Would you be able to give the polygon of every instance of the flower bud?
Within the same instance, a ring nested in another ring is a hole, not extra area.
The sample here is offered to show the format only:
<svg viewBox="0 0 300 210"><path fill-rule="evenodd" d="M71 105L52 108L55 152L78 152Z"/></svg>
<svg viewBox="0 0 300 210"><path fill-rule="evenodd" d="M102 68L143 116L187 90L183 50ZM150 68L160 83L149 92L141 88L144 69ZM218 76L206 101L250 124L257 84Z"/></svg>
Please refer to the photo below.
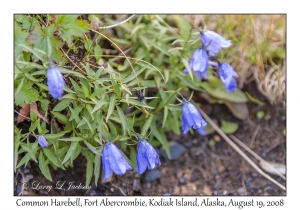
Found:
<svg viewBox="0 0 300 210"><path fill-rule="evenodd" d="M48 68L47 75L47 82L49 91L51 96L56 99L61 99L62 97L64 86L65 84L64 79L61 72L60 71L56 66L51 66L53 67Z"/></svg>
<svg viewBox="0 0 300 210"><path fill-rule="evenodd" d="M38 143L42 148L46 148L48 145L48 143L46 139L43 135L39 135L38 138Z"/></svg>

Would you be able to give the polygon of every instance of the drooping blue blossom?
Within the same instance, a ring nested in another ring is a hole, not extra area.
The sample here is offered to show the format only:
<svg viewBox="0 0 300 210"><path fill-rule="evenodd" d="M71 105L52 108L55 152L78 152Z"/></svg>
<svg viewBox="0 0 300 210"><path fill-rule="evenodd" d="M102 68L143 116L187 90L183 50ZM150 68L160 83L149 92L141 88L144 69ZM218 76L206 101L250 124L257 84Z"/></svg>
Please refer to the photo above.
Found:
<svg viewBox="0 0 300 210"><path fill-rule="evenodd" d="M143 139L138 136L138 148L136 156L137 166L137 172L140 174L142 174L146 169L148 166L148 169L154 169L156 162L158 165L162 165L161 164L159 157L159 156L156 151L152 146L152 145L147 142L147 141Z"/></svg>
<svg viewBox="0 0 300 210"><path fill-rule="evenodd" d="M208 55L205 49L201 48L198 48L193 54L189 64L191 69L196 75L198 78L203 79L201 78L207 79L208 61ZM183 72L184 72L185 74L189 72L185 69Z"/></svg>
<svg viewBox="0 0 300 210"><path fill-rule="evenodd" d="M221 80L223 83L225 87L228 92L234 92L237 86L236 82L234 78L234 77L238 77L238 75L229 64L225 63L220 63L219 66L218 71L218 75Z"/></svg>
<svg viewBox="0 0 300 210"><path fill-rule="evenodd" d="M42 148L46 148L48 145L48 143L46 139L43 135L39 135L38 138L38 143Z"/></svg>
<svg viewBox="0 0 300 210"><path fill-rule="evenodd" d="M204 126L208 125L207 124L200 114L196 107L185 99L183 100L182 109L182 133L185 134L191 127L195 130L197 130Z"/></svg>
<svg viewBox="0 0 300 210"><path fill-rule="evenodd" d="M102 167L104 171L104 180L108 179L112 174L112 172L113 172L118 175L122 175L125 174L126 170L132 170L132 167L129 165L120 151L113 143L106 143L104 147L102 153Z"/></svg>
<svg viewBox="0 0 300 210"><path fill-rule="evenodd" d="M232 45L231 41L226 39L220 35L212 31L208 31L210 30L202 32L200 32L201 34L201 38L202 44L206 49L209 53L210 56L214 56L219 52L221 48L226 48Z"/></svg>
<svg viewBox="0 0 300 210"><path fill-rule="evenodd" d="M206 136L207 134L205 128L203 126L201 127L198 129L197 128L198 133L202 136Z"/></svg>
<svg viewBox="0 0 300 210"><path fill-rule="evenodd" d="M56 99L61 99L63 94L63 91L65 84L62 73L60 71L56 66L51 66L47 71L47 82L49 91L51 96Z"/></svg>

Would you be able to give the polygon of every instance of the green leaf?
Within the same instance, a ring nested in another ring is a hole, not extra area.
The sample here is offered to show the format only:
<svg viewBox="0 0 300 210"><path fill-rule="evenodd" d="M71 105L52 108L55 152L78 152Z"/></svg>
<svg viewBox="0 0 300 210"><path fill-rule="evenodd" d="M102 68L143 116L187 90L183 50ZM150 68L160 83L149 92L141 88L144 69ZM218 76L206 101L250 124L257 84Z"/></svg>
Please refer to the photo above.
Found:
<svg viewBox="0 0 300 210"><path fill-rule="evenodd" d="M19 93L23 86L25 80L24 76L23 78L19 84L18 85L17 89L15 91L15 95L17 95Z"/></svg>
<svg viewBox="0 0 300 210"><path fill-rule="evenodd" d="M147 132L152 122L153 116L150 116L146 121L144 125L143 126L141 133L142 136L146 136L146 132Z"/></svg>
<svg viewBox="0 0 300 210"><path fill-rule="evenodd" d="M21 16L23 16L22 21L22 28L26 30L26 31L30 31L34 28L35 24L38 24L38 20L36 18L32 17L28 17L24 15Z"/></svg>
<svg viewBox="0 0 300 210"><path fill-rule="evenodd" d="M106 122L107 122L115 107L115 101L116 103L115 99L116 101L116 96L117 95L113 94L110 99L109 107L108 110L106 118Z"/></svg>
<svg viewBox="0 0 300 210"><path fill-rule="evenodd" d="M75 142L72 142L68 151L67 154L66 154L64 159L62 163L63 164L70 159L71 155L74 153L75 153L78 143L78 141L73 141Z"/></svg>
<svg viewBox="0 0 300 210"><path fill-rule="evenodd" d="M27 50L23 50L25 49L18 44L22 44L25 45L25 46L29 44L26 39L26 37L30 34L22 30L22 28L16 25L15 24L14 35L14 59L16 60L19 56L23 57L22 52ZM21 60L23 60L22 58Z"/></svg>
<svg viewBox="0 0 300 210"><path fill-rule="evenodd" d="M161 101L155 110L154 113L158 112L160 110L165 107L174 96L178 92L182 89L180 88L178 89Z"/></svg>
<svg viewBox="0 0 300 210"><path fill-rule="evenodd" d="M129 98L128 97L128 101L125 99L121 99L120 102L127 103L133 105L147 108L152 109L154 109L154 107L152 107L136 100Z"/></svg>
<svg viewBox="0 0 300 210"><path fill-rule="evenodd" d="M70 146L65 146L65 147L58 149L55 151L54 150L54 155L58 158L60 158L68 151L69 147Z"/></svg>
<svg viewBox="0 0 300 210"><path fill-rule="evenodd" d="M23 84L21 88L15 95L14 100L15 98L15 104L19 106L23 107L24 103L30 104L38 100L38 95L39 95L36 89L33 88L33 83L27 80L24 80Z"/></svg>
<svg viewBox="0 0 300 210"><path fill-rule="evenodd" d="M56 118L66 124L69 120L68 119L66 116L61 114L57 112L51 111L51 112L54 116Z"/></svg>
<svg viewBox="0 0 300 210"><path fill-rule="evenodd" d="M231 134L235 132L238 128L238 124L237 123L233 123L222 120L221 122L221 126L220 129L226 134Z"/></svg>
<svg viewBox="0 0 300 210"><path fill-rule="evenodd" d="M45 159L43 155L42 151L40 151L39 158L39 167L42 173L46 178L52 182L52 178L49 170L48 164L46 164Z"/></svg>
<svg viewBox="0 0 300 210"><path fill-rule="evenodd" d="M39 124L39 121L35 120L36 121L32 124L31 125L29 129L30 132L32 132L36 129L38 124ZM33 111L31 112L35 114L35 112ZM36 115L35 116L36 118ZM32 119L32 118L31 117L31 119Z"/></svg>
<svg viewBox="0 0 300 210"><path fill-rule="evenodd" d="M34 33L36 33L37 38L35 42L34 43L34 47L43 51L50 52L52 53L45 56L44 55L44 59L45 61L48 55L50 58L58 63L60 63L61 62L63 57L62 54L58 48L62 46L63 43L55 37L54 33L56 30L57 29L55 25L53 24L50 25L46 27L40 27L38 24L35 26Z"/></svg>
<svg viewBox="0 0 300 210"><path fill-rule="evenodd" d="M178 15L174 16L173 15L175 22L176 22L180 32L179 32L181 37L182 37L183 40L187 41L189 39L192 28L191 26L185 17Z"/></svg>
<svg viewBox="0 0 300 210"><path fill-rule="evenodd" d="M143 68L139 70L134 73L131 74L122 81L122 83L127 83L134 79L146 69L147 68Z"/></svg>
<svg viewBox="0 0 300 210"><path fill-rule="evenodd" d="M84 141L84 142L90 150L92 152L97 155L100 155L101 157L102 152L101 151L103 150L98 150L92 145L86 141Z"/></svg>
<svg viewBox="0 0 300 210"><path fill-rule="evenodd" d="M83 150L82 153L86 158L87 162L86 173L86 186L89 186L90 183L92 178L93 172L93 165L94 155L90 153Z"/></svg>
<svg viewBox="0 0 300 210"><path fill-rule="evenodd" d="M135 151L134 147L130 146L132 147L129 147L130 153L130 159L135 173L136 169L136 164L137 166L136 157L136 149Z"/></svg>
<svg viewBox="0 0 300 210"><path fill-rule="evenodd" d="M175 75L186 85L191 88L195 90L202 91L204 90L198 87L194 84L195 82L190 79L187 78L179 74ZM201 84L205 82L200 82L202 81L198 82L201 83Z"/></svg>
<svg viewBox="0 0 300 210"><path fill-rule="evenodd" d="M69 99L78 100L78 98L75 94L71 93L69 93L65 95L61 98L64 99L66 99L64 98Z"/></svg>
<svg viewBox="0 0 300 210"><path fill-rule="evenodd" d="M53 142L54 142L67 133L71 132L69 131L63 131L58 133L52 134L45 134L44 137L49 140Z"/></svg>
<svg viewBox="0 0 300 210"><path fill-rule="evenodd" d="M92 133L93 133L95 129L88 120L84 117L83 118L86 122L91 132Z"/></svg>
<svg viewBox="0 0 300 210"><path fill-rule="evenodd" d="M140 37L143 41L143 42L147 43L151 45L155 48L160 52L161 52L169 57L170 55L168 51L161 46L160 46L154 42L150 40L150 39L143 36L140 36Z"/></svg>
<svg viewBox="0 0 300 210"><path fill-rule="evenodd" d="M237 89L233 93L229 92L227 92L222 82L217 78L213 77L209 77L209 83L207 82L202 82L201 85L209 94L216 98L223 99L230 102L239 103L243 103L248 101L247 97L246 96L241 90Z"/></svg>
<svg viewBox="0 0 300 210"><path fill-rule="evenodd" d="M96 44L94 50L95 57L97 62L99 61L99 60L102 56L102 49L99 44Z"/></svg>
<svg viewBox="0 0 300 210"><path fill-rule="evenodd" d="M78 15L58 15L55 23L58 27L58 30L60 30L62 39L68 43L70 46L72 43L72 37L75 36L84 37L83 34L84 33L88 31L88 30L92 28L92 26L85 21L81 20L77 20Z"/></svg>
<svg viewBox="0 0 300 210"><path fill-rule="evenodd" d="M20 161L17 165L16 168L18 168L23 165L25 164L25 166L26 166L30 159L30 155L27 153Z"/></svg>
<svg viewBox="0 0 300 210"><path fill-rule="evenodd" d="M77 107L73 110L69 105L70 112L71 110L71 115L69 119L69 121L72 121L74 119L77 124L81 121L79 117L79 114L83 108L82 106L75 106Z"/></svg>
<svg viewBox="0 0 300 210"><path fill-rule="evenodd" d="M171 159L171 155L170 150L167 139L166 139L165 135L162 134L157 130L156 125L155 123L152 123L150 127L152 132L155 137L162 145L165 150L167 155L169 159Z"/></svg>
<svg viewBox="0 0 300 210"><path fill-rule="evenodd" d="M92 111L92 113L93 113L101 108L103 105L108 104L108 101L104 99L100 99L102 100L99 100Z"/></svg>
<svg viewBox="0 0 300 210"><path fill-rule="evenodd" d="M130 134L130 130L128 125L127 122L126 118L123 111L122 110L118 105L117 107L117 111L120 118L123 130L123 135L126 135L126 129L128 133L129 134Z"/></svg>
<svg viewBox="0 0 300 210"><path fill-rule="evenodd" d="M48 106L50 102L50 101L46 99L42 99L41 101L40 99L41 104L41 108L45 111L49 110L48 109Z"/></svg>
<svg viewBox="0 0 300 210"><path fill-rule="evenodd" d="M91 50L93 43L93 41L89 39L87 40L85 40L84 45L85 49L89 52Z"/></svg>
<svg viewBox="0 0 300 210"><path fill-rule="evenodd" d="M166 105L164 108L164 113L163 117L162 128L164 127L168 114L168 108Z"/></svg>
<svg viewBox="0 0 300 210"><path fill-rule="evenodd" d="M94 168L95 185L97 186L97 183L100 176L100 169L101 159L101 155L95 155Z"/></svg>
<svg viewBox="0 0 300 210"><path fill-rule="evenodd" d="M66 74L70 74L80 78L87 78L85 76L78 72L72 70L68 70L68 69L62 67L58 67L58 69L62 72L60 73Z"/></svg>
<svg viewBox="0 0 300 210"><path fill-rule="evenodd" d="M75 91L79 96L83 98L84 96L82 88L71 78L69 78L73 86Z"/></svg>
<svg viewBox="0 0 300 210"><path fill-rule="evenodd" d="M45 148L43 151L43 152L52 163L56 166L60 168L61 168L65 169L64 168L61 163L49 149Z"/></svg>
<svg viewBox="0 0 300 210"><path fill-rule="evenodd" d="M53 111L61 111L65 109L67 107L68 107L71 102L71 100L69 99L62 99L61 102L58 103L53 109Z"/></svg>
<svg viewBox="0 0 300 210"><path fill-rule="evenodd" d="M260 105L264 105L264 102L262 102L257 99L256 99L250 95L246 90L245 92L246 96L248 97L251 102L252 100L252 102Z"/></svg>
<svg viewBox="0 0 300 210"><path fill-rule="evenodd" d="M69 141L76 142L84 140L82 137L71 137L67 138L57 139L60 141Z"/></svg>
<svg viewBox="0 0 300 210"><path fill-rule="evenodd" d="M33 149L31 148L27 145L25 144L21 144L21 146L27 153L28 155L29 153L30 158L36 162L37 163L38 162L35 156L35 151L31 150Z"/></svg>

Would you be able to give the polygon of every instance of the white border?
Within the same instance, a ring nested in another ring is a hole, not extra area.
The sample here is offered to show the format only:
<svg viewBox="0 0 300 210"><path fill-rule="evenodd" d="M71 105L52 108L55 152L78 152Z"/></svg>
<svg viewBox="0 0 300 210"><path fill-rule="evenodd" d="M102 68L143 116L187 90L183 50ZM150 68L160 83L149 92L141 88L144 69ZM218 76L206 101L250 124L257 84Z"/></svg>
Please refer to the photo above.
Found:
<svg viewBox="0 0 300 210"><path fill-rule="evenodd" d="M282 209L298 207L299 177L300 172L298 162L299 158L299 136L298 114L300 105L297 98L299 94L298 88L299 80L299 34L298 30L299 24L299 12L297 5L292 3L297 1L261 0L243 1L239 0L229 1L222 0L208 1L203 0L191 1L188 0L180 1L153 0L149 1L126 1L122 0L102 1L81 1L77 0L69 1L60 1L16 0L2 3L0 23L1 29L1 69L1 110L0 116L1 118L1 159L1 191L1 207L14 207L18 197L13 197L13 157L12 153L13 129L13 65L13 14L18 13L99 13L114 14L118 13L129 14L135 13L142 14L148 13L163 14L169 13L170 14L203 13L207 14L214 13L287 13L287 67L289 70L287 74L288 87L287 102L287 162L287 197L283 197L285 205ZM67 197L21 197L25 200L47 200L55 198L62 200L67 200ZM253 197L258 200L280 200L282 197ZM251 199L252 197L224 197L223 199L229 202L230 198L235 198L236 200ZM126 197L108 197L113 200L126 200ZM201 209L220 209L217 207L201 207ZM22 209L31 209L36 207L22 207ZM194 197L186 197L187 201ZM141 199L149 199L146 196ZM126 209L130 209L127 207L120 207ZM175 207L178 209L182 207Z"/></svg>

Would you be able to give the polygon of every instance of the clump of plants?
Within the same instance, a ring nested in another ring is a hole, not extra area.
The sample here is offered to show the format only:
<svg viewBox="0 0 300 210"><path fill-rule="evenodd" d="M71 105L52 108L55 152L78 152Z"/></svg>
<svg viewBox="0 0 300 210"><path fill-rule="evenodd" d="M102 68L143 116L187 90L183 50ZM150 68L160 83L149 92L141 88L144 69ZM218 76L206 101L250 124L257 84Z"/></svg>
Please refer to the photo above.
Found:
<svg viewBox="0 0 300 210"><path fill-rule="evenodd" d="M27 165L30 160L37 163L42 174L52 182L49 166L54 169L72 167L74 161L80 154L86 158L86 185L90 185L93 175L96 186L101 175L105 181L114 174L122 175L131 170L140 174L161 164L157 149L162 147L170 157L166 132L172 132L178 135L196 131L201 135L207 135L207 123L199 112L200 104L191 100L192 92L207 98L212 103L225 103L236 117L243 119L244 115L237 111L236 105L245 103L248 99L237 87L235 79L238 75L230 64L223 60L219 55L222 48L229 48L233 43L216 32L194 28L181 16L138 15L121 24L108 17L101 15L15 15L14 98L16 117L14 139L15 169ZM223 129L235 132L230 123Z"/></svg>

